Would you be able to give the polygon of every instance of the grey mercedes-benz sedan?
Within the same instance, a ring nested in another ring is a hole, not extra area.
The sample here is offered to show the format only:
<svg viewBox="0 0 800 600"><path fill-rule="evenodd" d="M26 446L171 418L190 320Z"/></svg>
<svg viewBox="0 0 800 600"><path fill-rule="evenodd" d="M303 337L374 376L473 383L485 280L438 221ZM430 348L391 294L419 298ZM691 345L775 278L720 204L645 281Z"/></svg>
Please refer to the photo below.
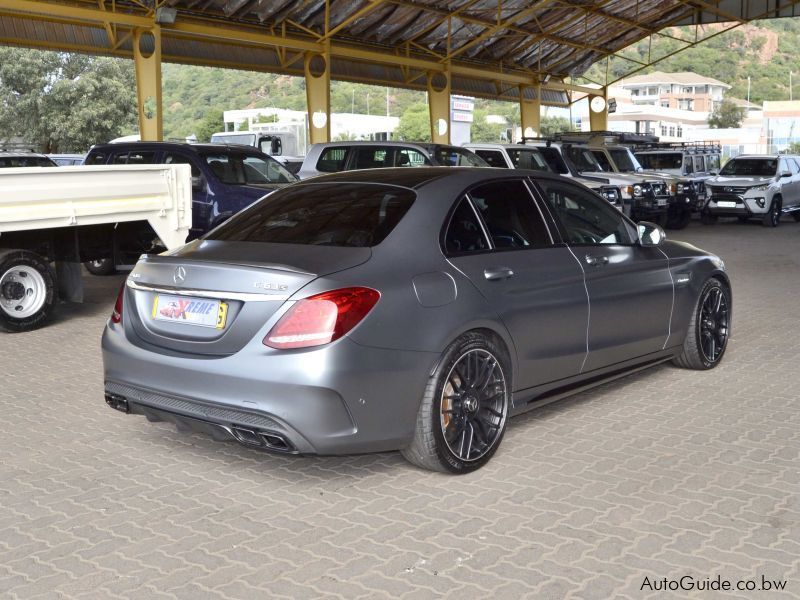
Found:
<svg viewBox="0 0 800 600"><path fill-rule="evenodd" d="M320 177L274 192L206 235L173 252L141 259L123 286L102 339L106 402L116 409L267 450L301 454L334 454L397 450L418 466L462 474L484 465L497 450L510 417L564 395L644 367L670 360L684 368L709 369L721 362L729 338L732 304L730 283L721 259L686 243L667 241L658 225L633 223L591 190L563 178L530 170L435 168L356 171Z"/></svg>

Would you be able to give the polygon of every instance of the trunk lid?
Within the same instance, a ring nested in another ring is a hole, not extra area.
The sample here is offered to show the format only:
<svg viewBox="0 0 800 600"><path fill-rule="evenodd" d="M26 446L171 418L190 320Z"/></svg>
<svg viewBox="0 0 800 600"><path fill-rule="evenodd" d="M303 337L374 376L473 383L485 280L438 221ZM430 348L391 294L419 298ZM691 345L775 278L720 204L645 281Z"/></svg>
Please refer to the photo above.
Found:
<svg viewBox="0 0 800 600"><path fill-rule="evenodd" d="M222 356L237 352L254 337L290 296L318 277L356 266L370 260L370 248L359 248L197 240L174 252L156 256L147 256L140 260L128 279L125 299L128 318L125 327L130 338L174 353Z"/></svg>

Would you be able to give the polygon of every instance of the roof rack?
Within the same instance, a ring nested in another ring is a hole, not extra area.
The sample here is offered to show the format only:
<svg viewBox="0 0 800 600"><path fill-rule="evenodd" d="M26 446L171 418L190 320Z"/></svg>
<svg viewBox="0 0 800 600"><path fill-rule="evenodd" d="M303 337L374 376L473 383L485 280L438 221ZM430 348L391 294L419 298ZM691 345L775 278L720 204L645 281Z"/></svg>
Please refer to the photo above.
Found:
<svg viewBox="0 0 800 600"><path fill-rule="evenodd" d="M583 142L598 138L615 138L611 140L604 139L603 141L611 141L622 144L637 145L659 143L659 137L652 134L646 134L629 132L613 131L590 131L588 132L560 132L554 135L556 139L564 141L572 141Z"/></svg>
<svg viewBox="0 0 800 600"><path fill-rule="evenodd" d="M662 142L647 144L638 150L680 150L691 153L721 152L721 143L718 141L697 141L695 142Z"/></svg>

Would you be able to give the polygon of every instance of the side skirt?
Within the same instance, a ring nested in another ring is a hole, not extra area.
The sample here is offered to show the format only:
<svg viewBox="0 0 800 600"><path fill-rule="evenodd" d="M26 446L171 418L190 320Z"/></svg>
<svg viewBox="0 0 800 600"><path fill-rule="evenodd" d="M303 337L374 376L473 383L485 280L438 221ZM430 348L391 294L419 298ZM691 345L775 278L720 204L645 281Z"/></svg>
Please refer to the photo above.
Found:
<svg viewBox="0 0 800 600"><path fill-rule="evenodd" d="M587 373L542 385L514 392L512 404L511 417L593 388L614 380L622 378L670 360L674 357L679 347L673 347L646 356L616 364Z"/></svg>

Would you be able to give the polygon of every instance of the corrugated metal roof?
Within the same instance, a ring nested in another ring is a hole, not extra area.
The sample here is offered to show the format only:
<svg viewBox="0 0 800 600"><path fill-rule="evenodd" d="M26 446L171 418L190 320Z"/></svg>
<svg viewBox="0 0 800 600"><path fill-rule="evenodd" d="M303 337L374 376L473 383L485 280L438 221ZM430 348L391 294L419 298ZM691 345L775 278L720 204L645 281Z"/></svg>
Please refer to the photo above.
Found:
<svg viewBox="0 0 800 600"><path fill-rule="evenodd" d="M426 61L430 65L453 64L452 93L489 97L518 98L519 90L509 80L532 86L548 73L555 80L578 76L597 61L667 26L728 21L732 17L747 18L800 15L800 0L556 0L328 0L167 0L165 5L177 9L176 26L162 25L163 60L299 74L302 70L302 56L289 43L283 48L237 39L235 34L222 41L208 32L200 36L180 29L180 24L225 27L229 30L276 36L283 35L318 46L328 41L341 50L333 54L331 69L334 78L422 89L425 85L425 65L398 64L397 57ZM112 47L103 24L87 22L62 10L59 17L47 19L4 8L0 0L0 43L37 46L127 56L131 53L130 41ZM152 18L151 1L118 0L113 4L105 3L107 11ZM31 1L30 5L84 8L98 11L97 1L77 0L70 2ZM542 92L542 102L559 104L568 101L565 92L545 88ZM117 33L122 36L127 30L121 25Z"/></svg>

